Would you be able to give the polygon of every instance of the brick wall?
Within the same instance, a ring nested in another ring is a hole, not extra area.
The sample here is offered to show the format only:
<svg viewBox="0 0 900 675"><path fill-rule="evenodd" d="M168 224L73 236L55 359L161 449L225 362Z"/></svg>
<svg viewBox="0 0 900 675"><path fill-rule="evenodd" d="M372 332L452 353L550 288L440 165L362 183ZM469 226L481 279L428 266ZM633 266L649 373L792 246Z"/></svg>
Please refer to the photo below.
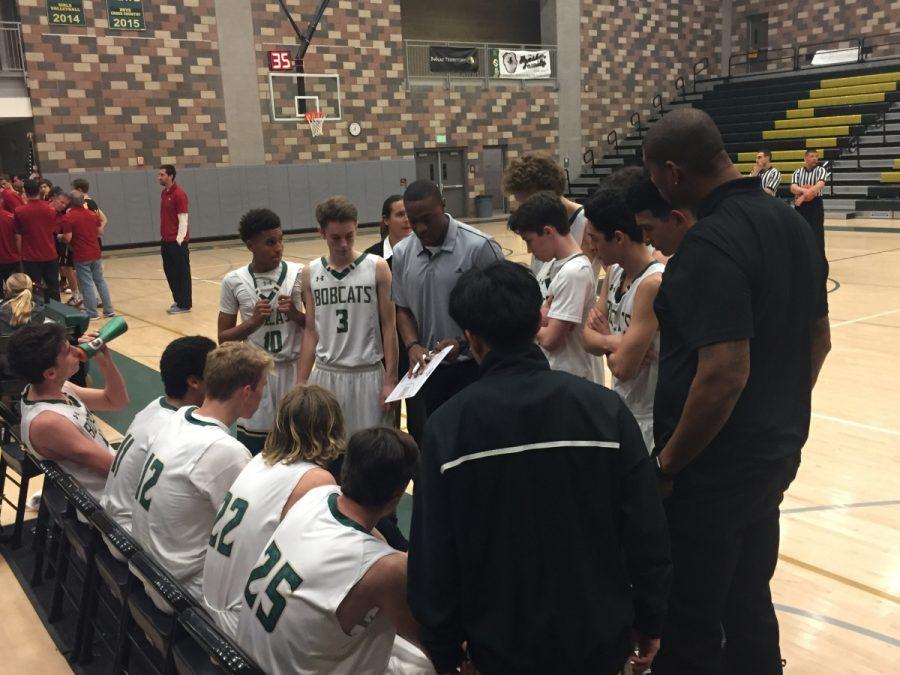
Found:
<svg viewBox="0 0 900 675"><path fill-rule="evenodd" d="M48 26L46 0L19 0L30 93L33 105L36 140L43 170L48 173L76 169L136 168L140 155L148 167L171 161L181 166L222 165L228 164L213 0L185 0L177 5L144 1L147 31L108 31L104 0L85 0L85 27Z"/></svg>
<svg viewBox="0 0 900 675"><path fill-rule="evenodd" d="M581 23L582 67L582 126L583 146L603 153L607 151L606 138L610 131L617 131L621 139L627 131L632 113L639 111L643 120L650 118L652 98L659 92L667 102L675 97L674 81L677 76L690 74L693 64L705 57L709 58L712 75L717 73L721 46L722 25L718 2L707 0L651 0L639 3L614 0L606 3L583 2Z"/></svg>

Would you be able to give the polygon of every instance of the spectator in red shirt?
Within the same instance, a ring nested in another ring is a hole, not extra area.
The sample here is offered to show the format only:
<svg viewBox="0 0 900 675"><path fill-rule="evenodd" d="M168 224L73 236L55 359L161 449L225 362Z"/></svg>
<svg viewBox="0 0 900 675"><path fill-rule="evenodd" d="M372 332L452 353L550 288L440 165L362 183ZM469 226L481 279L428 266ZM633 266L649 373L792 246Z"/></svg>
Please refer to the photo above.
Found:
<svg viewBox="0 0 900 675"><path fill-rule="evenodd" d="M161 233L161 252L164 271L175 303L167 309L167 313L174 314L189 312L192 306L192 286L189 255L188 206L188 196L175 182L176 170L172 164L164 164L159 168L158 179L163 188L161 195L160 225Z"/></svg>
<svg viewBox="0 0 900 675"><path fill-rule="evenodd" d="M13 213L0 208L0 288L10 275L21 271L20 238L15 230Z"/></svg>
<svg viewBox="0 0 900 675"><path fill-rule="evenodd" d="M55 209L48 203L41 199L38 181L29 179L25 181L26 204L17 208L14 215L14 224L16 232L21 236L21 258L24 271L36 283L43 281L45 288L45 299L60 300L58 256L55 243L56 223L57 215Z"/></svg>
<svg viewBox="0 0 900 675"><path fill-rule="evenodd" d="M0 180L0 209L5 210L13 214L17 208L24 205L24 201L19 193L21 191L22 183L20 176L14 176L11 180L4 176Z"/></svg>
<svg viewBox="0 0 900 675"><path fill-rule="evenodd" d="M61 240L71 244L72 256L85 309L91 320L98 319L97 306L98 291L104 308L103 318L109 318L115 315L108 287L104 279L101 260L101 253L98 238L103 232L101 221L97 214L85 208L83 199L74 193L69 196L69 209L61 222L63 234Z"/></svg>

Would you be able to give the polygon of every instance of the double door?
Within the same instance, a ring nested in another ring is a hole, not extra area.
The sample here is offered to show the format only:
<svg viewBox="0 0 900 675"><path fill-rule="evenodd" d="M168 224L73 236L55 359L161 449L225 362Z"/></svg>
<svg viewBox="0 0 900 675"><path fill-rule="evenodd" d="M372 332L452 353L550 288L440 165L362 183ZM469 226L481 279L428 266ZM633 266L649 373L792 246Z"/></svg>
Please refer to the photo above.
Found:
<svg viewBox="0 0 900 675"><path fill-rule="evenodd" d="M419 150L415 152L417 179L427 179L436 183L441 190L446 203L446 211L455 218L461 218L467 215L466 177L465 166L465 150L460 148L455 149L425 150Z"/></svg>

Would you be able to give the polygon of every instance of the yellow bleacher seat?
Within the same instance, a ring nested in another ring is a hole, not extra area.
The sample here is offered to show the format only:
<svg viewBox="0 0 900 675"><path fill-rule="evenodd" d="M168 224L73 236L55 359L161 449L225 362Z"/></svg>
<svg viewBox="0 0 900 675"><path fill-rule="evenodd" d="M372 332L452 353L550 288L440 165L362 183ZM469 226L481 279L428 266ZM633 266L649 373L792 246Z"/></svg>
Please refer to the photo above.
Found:
<svg viewBox="0 0 900 675"><path fill-rule="evenodd" d="M775 121L775 129L784 129L803 128L820 127L838 125L857 125L862 123L862 115L858 114L850 115L828 116L816 118L787 119Z"/></svg>
<svg viewBox="0 0 900 675"><path fill-rule="evenodd" d="M797 150L772 150L772 161L797 160L802 160L805 155L805 149ZM755 162L756 155L758 151L748 151L746 152L739 152L737 155L738 162ZM821 155L825 152L823 148L817 148L817 152Z"/></svg>
<svg viewBox="0 0 900 675"><path fill-rule="evenodd" d="M843 96L895 91L897 90L897 82L884 82L882 83L867 84L852 86L848 86L836 88L828 88L812 90L809 94L810 98L824 98L836 96Z"/></svg>
<svg viewBox="0 0 900 675"><path fill-rule="evenodd" d="M816 135L826 134L836 136L845 136L849 135L850 131L848 126L828 126L830 127L786 129L781 129L762 131L763 139L768 140L798 138L807 138Z"/></svg>
<svg viewBox="0 0 900 675"><path fill-rule="evenodd" d="M900 183L900 171L891 171L887 172L882 172L880 179L882 183Z"/></svg>
<svg viewBox="0 0 900 675"><path fill-rule="evenodd" d="M889 72L866 75L827 79L820 81L820 88L834 88L884 82L900 81L900 71Z"/></svg>
<svg viewBox="0 0 900 675"><path fill-rule="evenodd" d="M798 161L789 161L785 162L773 162L772 165L782 173L791 173L802 166L802 162ZM739 163L735 164L739 171L749 174L755 163L747 163Z"/></svg>
<svg viewBox="0 0 900 675"><path fill-rule="evenodd" d="M895 159L893 163L893 168L898 169L900 169L900 159Z"/></svg>
<svg viewBox="0 0 900 675"><path fill-rule="evenodd" d="M812 118L815 117L816 112L814 108L805 108L801 109L797 109L791 110L786 111L786 118L789 119Z"/></svg>
<svg viewBox="0 0 900 675"><path fill-rule="evenodd" d="M824 98L816 98L802 99L797 102L797 108L811 108L828 106L849 105L871 103L880 103L885 101L885 92L874 93L843 96L836 96Z"/></svg>

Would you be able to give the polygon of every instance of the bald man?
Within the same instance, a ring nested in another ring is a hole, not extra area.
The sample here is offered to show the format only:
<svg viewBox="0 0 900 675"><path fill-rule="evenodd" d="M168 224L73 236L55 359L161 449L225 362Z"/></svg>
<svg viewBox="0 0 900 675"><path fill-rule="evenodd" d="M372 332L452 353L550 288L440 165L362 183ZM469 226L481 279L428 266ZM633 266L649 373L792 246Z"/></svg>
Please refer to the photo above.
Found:
<svg viewBox="0 0 900 675"><path fill-rule="evenodd" d="M699 218L677 241L677 249L666 268L654 306L661 334L658 386L654 406L654 454L671 532L674 582L654 675L685 674L770 675L782 672L778 627L769 588L779 552L779 504L799 465L801 451L809 430L811 391L830 345L825 282L828 267L807 223L794 210L764 193L758 178L743 178L732 164L713 120L699 109L674 110L649 130L644 143L644 161L663 197L676 208L687 208Z"/></svg>

